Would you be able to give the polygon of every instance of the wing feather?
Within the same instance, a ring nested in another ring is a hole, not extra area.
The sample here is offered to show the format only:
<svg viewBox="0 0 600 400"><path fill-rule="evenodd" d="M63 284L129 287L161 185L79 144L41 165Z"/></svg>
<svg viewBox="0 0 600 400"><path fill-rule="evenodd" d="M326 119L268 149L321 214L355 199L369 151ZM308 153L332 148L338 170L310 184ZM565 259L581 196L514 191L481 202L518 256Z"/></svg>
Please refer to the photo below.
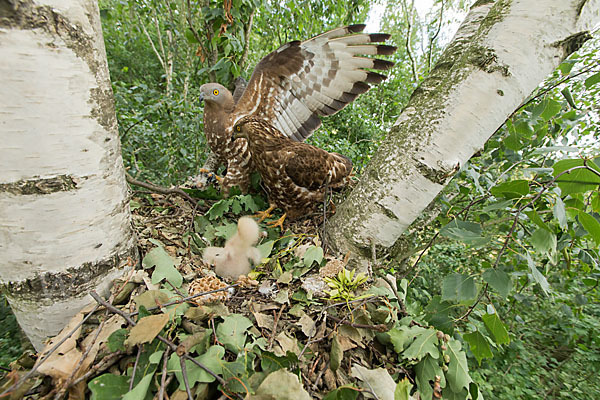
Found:
<svg viewBox="0 0 600 400"><path fill-rule="evenodd" d="M385 55L393 53L396 47L379 44L390 37L386 34L367 34L361 33L366 26L361 24L338 28L321 34L303 42L297 41L289 42L266 56L258 63L243 94L237 103L232 116L234 122L247 115L255 115L268 120L278 129L287 136L300 142L305 139L322 124L319 116L333 115L370 88L370 84L377 84L384 80L386 76L369 70L387 70L394 64L389 61L374 58L362 57L366 55Z"/></svg>

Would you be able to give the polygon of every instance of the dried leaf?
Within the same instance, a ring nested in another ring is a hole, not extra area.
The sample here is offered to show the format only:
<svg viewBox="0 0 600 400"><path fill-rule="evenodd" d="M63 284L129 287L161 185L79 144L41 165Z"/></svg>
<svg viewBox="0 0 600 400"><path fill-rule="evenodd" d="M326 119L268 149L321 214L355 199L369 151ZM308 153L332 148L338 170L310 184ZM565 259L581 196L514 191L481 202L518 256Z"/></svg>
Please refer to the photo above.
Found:
<svg viewBox="0 0 600 400"><path fill-rule="evenodd" d="M151 315L140 319L136 326L132 327L128 338L125 342L125 344L130 346L150 342L156 337L169 321L169 317L168 314L160 314L156 315Z"/></svg>
<svg viewBox="0 0 600 400"><path fill-rule="evenodd" d="M252 398L260 398L257 396L268 396L278 400L311 400L310 396L302 386L296 375L283 368L268 375L256 390L256 397ZM270 398L268 397L259 397L262 398Z"/></svg>
<svg viewBox="0 0 600 400"><path fill-rule="evenodd" d="M253 312L253 314L256 320L257 325L261 328L272 330L274 325L274 320L273 316L257 312Z"/></svg>
<svg viewBox="0 0 600 400"><path fill-rule="evenodd" d="M396 384L388 372L385 368L379 368L370 370L358 364L354 364L351 370L351 375L359 379L365 383L364 387L374 392L380 400L394 400L394 395ZM365 397L373 398L370 394L364 392Z"/></svg>
<svg viewBox="0 0 600 400"><path fill-rule="evenodd" d="M289 351L295 354L299 354L300 350L298 345L297 340L289 336L284 332L281 332L276 338L276 340L284 351L284 354L288 352Z"/></svg>
<svg viewBox="0 0 600 400"><path fill-rule="evenodd" d="M298 322L298 325L300 325L303 333L307 336L310 336L313 332L315 328L316 323L311 317L304 313Z"/></svg>
<svg viewBox="0 0 600 400"><path fill-rule="evenodd" d="M133 299L136 304L138 309L143 306L147 309L155 307L159 304L164 304L169 302L169 296L165 293L158 290L148 290L133 298Z"/></svg>

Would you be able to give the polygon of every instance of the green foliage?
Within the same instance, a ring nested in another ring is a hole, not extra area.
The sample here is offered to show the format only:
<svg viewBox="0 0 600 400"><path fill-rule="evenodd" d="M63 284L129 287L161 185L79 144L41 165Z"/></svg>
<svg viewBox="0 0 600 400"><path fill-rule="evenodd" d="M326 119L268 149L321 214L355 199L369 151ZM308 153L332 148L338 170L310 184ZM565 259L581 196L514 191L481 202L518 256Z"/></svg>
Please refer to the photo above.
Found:
<svg viewBox="0 0 600 400"><path fill-rule="evenodd" d="M356 290L367 281L368 277L362 272L355 275L355 270L350 271L344 268L336 276L331 278L327 277L323 279L331 289L327 292L331 299L338 300L350 301L370 296L369 294L357 296Z"/></svg>
<svg viewBox="0 0 600 400"><path fill-rule="evenodd" d="M416 265L417 272L408 288L407 305L412 301L427 323L463 341L471 377L483 396L501 399L524 398L586 398L600 395L597 388L586 380L598 366L600 346L597 324L600 313L598 306L600 223L599 196L600 178L597 115L593 104L600 91L594 81L598 72L596 43L574 55L555 72L486 144L482 151L465 165L439 198L440 213L432 227L412 230L415 247L434 239ZM416 367L418 388L442 369L428 352ZM462 381L460 387L447 385L442 379L443 397L453 398L468 389L471 394L473 382ZM390 336L395 347L405 346L405 337L396 334ZM453 348L449 343L448 352L449 357Z"/></svg>
<svg viewBox="0 0 600 400"><path fill-rule="evenodd" d="M152 282L155 284L162 281L164 279L172 284L176 287L180 287L183 281L183 277L175 267L175 263L171 256L166 252L162 246L158 246L146 254L142 261L142 265L144 269L148 269L154 267L154 271L152 275Z"/></svg>

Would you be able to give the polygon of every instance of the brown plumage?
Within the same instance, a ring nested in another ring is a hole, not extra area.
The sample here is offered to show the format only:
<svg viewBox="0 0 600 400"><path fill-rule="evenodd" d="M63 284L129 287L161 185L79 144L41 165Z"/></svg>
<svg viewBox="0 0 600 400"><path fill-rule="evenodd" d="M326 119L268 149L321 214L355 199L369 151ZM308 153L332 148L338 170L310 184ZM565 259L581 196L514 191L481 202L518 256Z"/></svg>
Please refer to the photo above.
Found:
<svg viewBox="0 0 600 400"><path fill-rule="evenodd" d="M331 153L306 143L293 141L264 120L251 117L243 117L234 127L234 140L243 138L248 140L250 150L252 154L253 163L261 176L271 204L283 209L288 218L292 220L315 210L317 205L323 201L327 188L341 188L349 182L353 163L346 157L337 153Z"/></svg>
<svg viewBox="0 0 600 400"><path fill-rule="evenodd" d="M205 101L204 128L208 144L221 162L227 166L227 173L222 185L226 192L232 185L239 185L244 192L249 186L249 175L253 168L250 153L245 139L230 140L235 123L243 117L250 116L265 120L284 135L296 141L304 141L321 123L320 117L334 114L370 88L369 84L378 84L387 77L369 70L387 70L393 66L392 62L359 55L391 55L396 47L379 44L390 37L386 34L362 34L365 25L352 25L329 31L303 42L295 41L286 44L266 56L258 63L245 89L237 101L224 86L214 83L202 85L200 97Z"/></svg>

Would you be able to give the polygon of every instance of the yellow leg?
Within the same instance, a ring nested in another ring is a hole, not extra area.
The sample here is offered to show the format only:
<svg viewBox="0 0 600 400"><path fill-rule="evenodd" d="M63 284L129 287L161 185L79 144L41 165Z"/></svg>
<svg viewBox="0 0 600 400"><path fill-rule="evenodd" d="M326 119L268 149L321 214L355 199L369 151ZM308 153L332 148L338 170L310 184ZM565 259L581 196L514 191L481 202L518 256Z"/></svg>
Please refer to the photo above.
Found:
<svg viewBox="0 0 600 400"><path fill-rule="evenodd" d="M267 210L263 211L258 211L254 216L255 218L259 218L259 221L257 222L261 222L263 221L267 218L271 217L271 213L276 207L275 205L271 204Z"/></svg>
<svg viewBox="0 0 600 400"><path fill-rule="evenodd" d="M268 225L271 229L272 228L279 226L282 232L284 230L283 227L283 223L286 217L286 213L285 213L276 221L275 221L267 223L267 227Z"/></svg>
<svg viewBox="0 0 600 400"><path fill-rule="evenodd" d="M203 173L208 175L208 176L213 178L220 184L222 184L223 180L223 178L206 169L202 168L199 171L199 173Z"/></svg>

